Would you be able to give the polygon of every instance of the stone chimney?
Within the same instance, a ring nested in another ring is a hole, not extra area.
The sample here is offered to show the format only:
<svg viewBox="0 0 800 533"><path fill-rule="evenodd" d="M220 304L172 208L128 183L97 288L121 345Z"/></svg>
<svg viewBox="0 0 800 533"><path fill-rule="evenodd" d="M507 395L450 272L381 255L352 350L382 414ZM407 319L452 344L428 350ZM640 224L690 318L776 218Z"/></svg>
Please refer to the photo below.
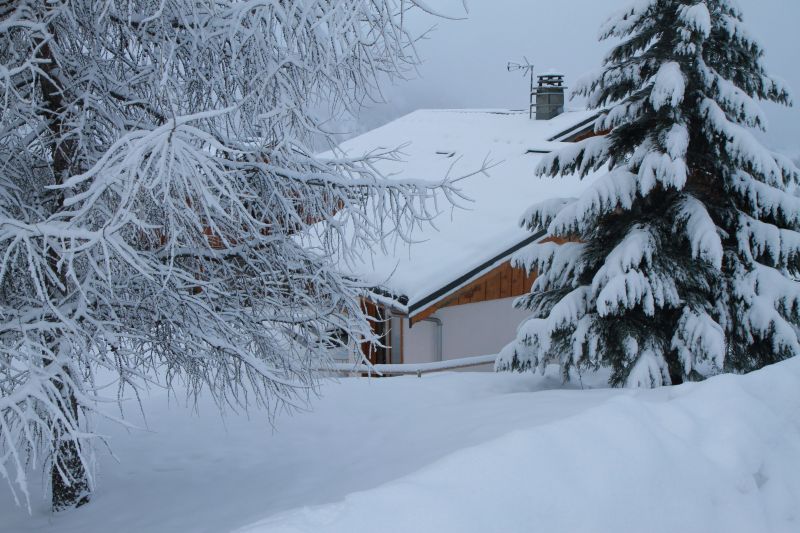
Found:
<svg viewBox="0 0 800 533"><path fill-rule="evenodd" d="M565 97L564 75L551 73L537 76L538 80L537 86L532 89L531 100L535 102L536 120L548 120L557 116L564 112Z"/></svg>

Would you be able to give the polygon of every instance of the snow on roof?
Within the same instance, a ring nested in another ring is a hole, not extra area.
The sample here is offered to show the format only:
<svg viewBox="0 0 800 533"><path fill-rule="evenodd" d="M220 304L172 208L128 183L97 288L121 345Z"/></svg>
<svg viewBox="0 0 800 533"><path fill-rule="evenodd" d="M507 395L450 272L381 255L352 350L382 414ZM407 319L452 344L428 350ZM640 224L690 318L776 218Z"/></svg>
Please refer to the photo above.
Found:
<svg viewBox="0 0 800 533"><path fill-rule="evenodd" d="M476 175L459 182L458 187L474 202L464 203L465 209L453 208L443 199L434 227L427 226L413 233L414 242L410 244L399 240L390 245L387 253L374 253L344 267L347 273L408 299L411 306L529 238L532 234L519 226L519 218L530 205L551 198L576 196L587 184L576 177L556 178L537 178L534 170L542 155L564 144L549 140L562 137L565 132L589 121L597 111L569 111L548 121L530 120L526 111L480 110L419 110L344 143L339 148L350 156L357 156L376 149L402 148L401 161L382 161L378 166L380 171L397 179L419 179L440 180L449 173L451 177L468 174L480 168L487 157L497 164L489 170L489 176Z"/></svg>

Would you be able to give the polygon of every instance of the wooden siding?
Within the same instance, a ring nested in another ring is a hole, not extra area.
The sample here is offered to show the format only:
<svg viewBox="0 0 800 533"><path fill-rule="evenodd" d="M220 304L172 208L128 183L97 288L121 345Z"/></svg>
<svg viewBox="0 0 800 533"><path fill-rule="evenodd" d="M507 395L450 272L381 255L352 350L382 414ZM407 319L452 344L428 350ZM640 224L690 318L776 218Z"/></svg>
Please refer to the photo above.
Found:
<svg viewBox="0 0 800 533"><path fill-rule="evenodd" d="M581 132L577 132L576 134L571 137L564 140L563 142L568 142L577 143L590 138L601 136L605 136L609 134L612 130L603 130L599 132L595 132L592 125L589 129Z"/></svg>
<svg viewBox="0 0 800 533"><path fill-rule="evenodd" d="M434 314L437 310L453 306L519 296L529 293L536 278L536 273L528 274L523 269L512 267L509 260L435 304L412 317L410 321L412 325ZM542 243L553 242L560 245L569 242L578 242L573 236L568 238L551 236L541 240Z"/></svg>
<svg viewBox="0 0 800 533"><path fill-rule="evenodd" d="M511 267L510 260L498 266L489 272L411 318L411 323L414 324L434 314L437 310L448 307L512 297L519 296L529 293L536 276L535 274L526 274L523 269Z"/></svg>
<svg viewBox="0 0 800 533"><path fill-rule="evenodd" d="M365 298L361 298L361 305L364 312L372 319L370 326L373 333L380 338L380 342L386 346L376 346L364 340L360 343L362 352L372 364L390 364L394 355L398 355L399 363L403 363L405 338L404 323L404 315L394 315L382 305ZM391 327L398 327L397 346L393 346ZM398 320L391 320L394 318L401 318Z"/></svg>
<svg viewBox="0 0 800 533"><path fill-rule="evenodd" d="M368 316L372 318L370 326L372 331L381 341L385 346L377 346L365 340L361 342L361 347L362 351L368 360L373 364L388 364L391 360L391 354L388 340L386 336L388 329L387 313L383 307L367 299L362 299L362 308Z"/></svg>

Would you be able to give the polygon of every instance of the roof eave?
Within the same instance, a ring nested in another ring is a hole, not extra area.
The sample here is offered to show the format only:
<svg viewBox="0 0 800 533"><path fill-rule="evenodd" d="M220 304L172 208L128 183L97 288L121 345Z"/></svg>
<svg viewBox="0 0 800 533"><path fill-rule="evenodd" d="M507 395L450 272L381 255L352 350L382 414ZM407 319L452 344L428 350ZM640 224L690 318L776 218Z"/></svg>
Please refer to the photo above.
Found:
<svg viewBox="0 0 800 533"><path fill-rule="evenodd" d="M537 241L546 235L546 231L542 230L526 238L499 254L490 259L473 269L414 302L408 302L407 306L409 319L429 308L459 289L472 281L497 265L522 248Z"/></svg>

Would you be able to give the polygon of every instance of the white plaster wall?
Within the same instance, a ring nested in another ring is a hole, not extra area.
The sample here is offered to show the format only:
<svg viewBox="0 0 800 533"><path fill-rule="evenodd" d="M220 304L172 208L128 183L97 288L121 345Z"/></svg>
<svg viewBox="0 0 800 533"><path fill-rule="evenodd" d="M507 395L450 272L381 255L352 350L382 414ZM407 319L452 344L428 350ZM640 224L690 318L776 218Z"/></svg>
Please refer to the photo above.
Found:
<svg viewBox="0 0 800 533"><path fill-rule="evenodd" d="M422 363L435 361L436 355L436 325L430 322L420 322L416 324L411 328L408 327L408 321L406 321L404 330L403 345L403 363Z"/></svg>
<svg viewBox="0 0 800 533"><path fill-rule="evenodd" d="M495 354L515 338L518 326L530 313L513 308L512 303L515 298L508 298L499 300L455 306L439 310L436 314L443 322L443 360L480 355Z"/></svg>
<svg viewBox="0 0 800 533"><path fill-rule="evenodd" d="M515 338L517 327L530 313L512 308L513 297L499 300L455 306L439 310L433 315L443 321L443 359L447 360L471 356L494 354ZM430 362L435 360L436 340L436 325L429 322L419 322L410 329L406 327L404 337L404 363Z"/></svg>

